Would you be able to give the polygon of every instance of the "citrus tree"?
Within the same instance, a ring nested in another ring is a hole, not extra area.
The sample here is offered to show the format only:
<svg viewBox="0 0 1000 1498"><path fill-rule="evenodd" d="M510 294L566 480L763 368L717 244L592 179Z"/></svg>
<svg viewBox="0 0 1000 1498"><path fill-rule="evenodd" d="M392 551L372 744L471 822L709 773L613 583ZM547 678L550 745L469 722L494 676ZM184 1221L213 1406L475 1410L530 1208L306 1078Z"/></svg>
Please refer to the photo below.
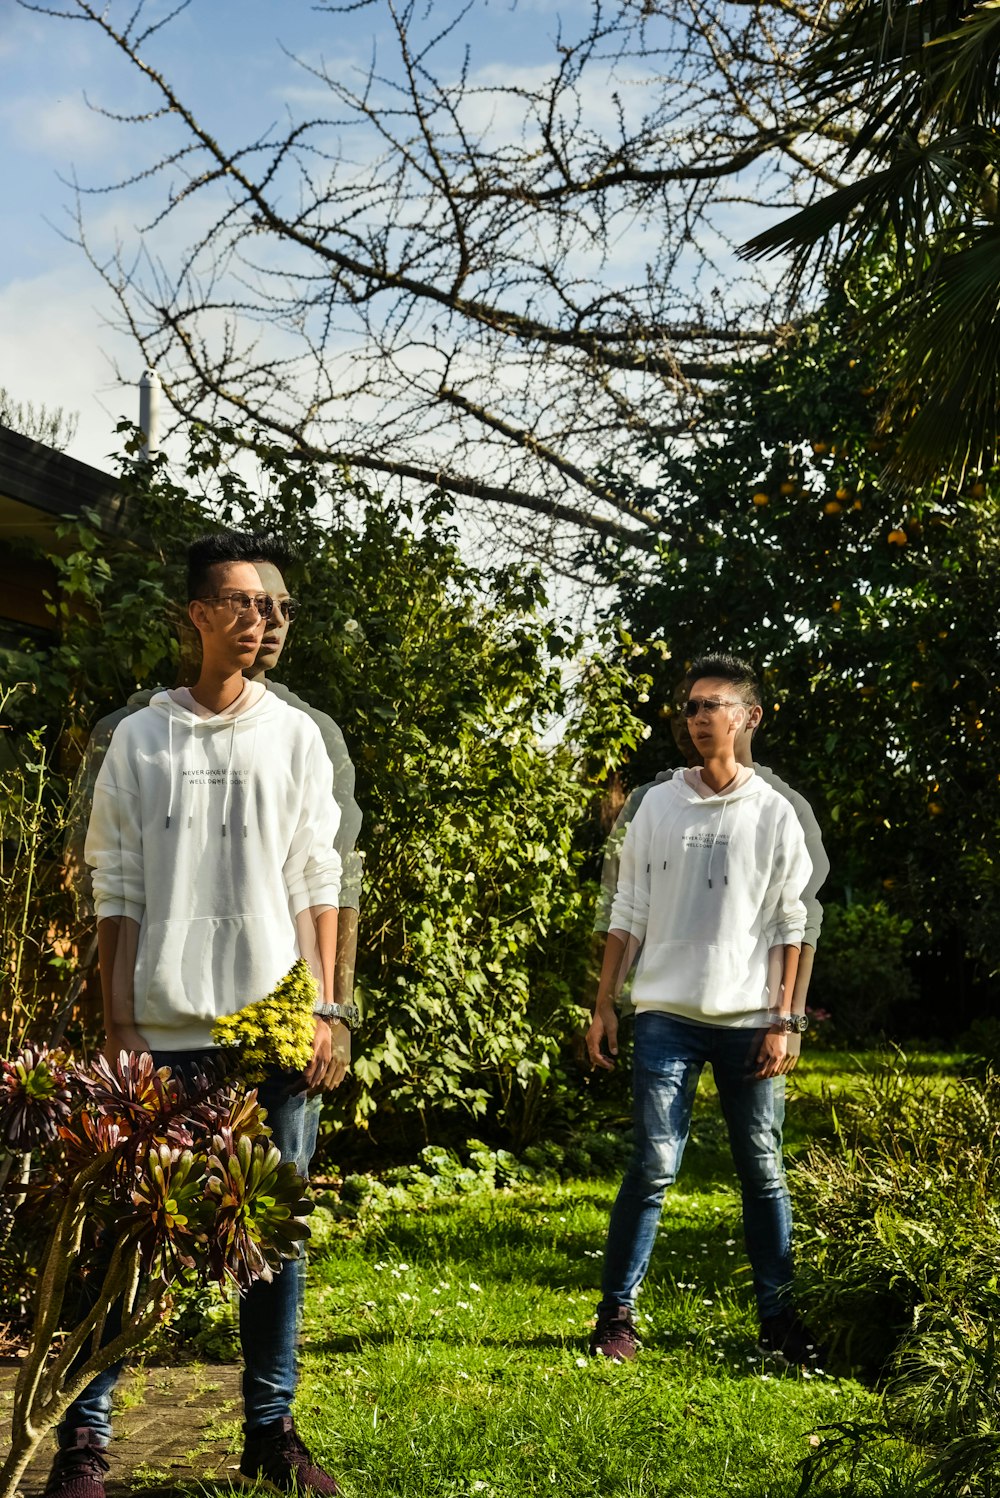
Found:
<svg viewBox="0 0 1000 1498"><path fill-rule="evenodd" d="M821 318L790 336L771 356L743 367L718 391L704 440L669 446L659 456L663 508L671 516L671 535L653 570L621 569L616 573L621 614L632 634L661 642L638 662L656 681L644 712L653 733L632 759L628 776L637 781L677 759L668 724L674 689L689 660L704 650L726 648L751 658L764 673L767 701L756 752L812 800L832 853L831 898L867 892L914 921L915 938L924 944L957 932L966 948L995 964L1000 917L995 897L1000 791L992 747L1000 708L997 484L992 474L976 475L960 488L942 482L909 497L886 491L878 478L897 434L876 429L882 393L850 334L879 287L861 282L829 298Z"/></svg>

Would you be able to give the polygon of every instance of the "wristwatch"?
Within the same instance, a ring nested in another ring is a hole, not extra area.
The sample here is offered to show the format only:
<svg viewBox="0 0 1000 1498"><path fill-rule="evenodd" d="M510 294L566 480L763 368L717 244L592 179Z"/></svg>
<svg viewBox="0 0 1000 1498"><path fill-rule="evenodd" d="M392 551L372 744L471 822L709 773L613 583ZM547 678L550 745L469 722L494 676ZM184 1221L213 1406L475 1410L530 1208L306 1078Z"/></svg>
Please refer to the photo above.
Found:
<svg viewBox="0 0 1000 1498"><path fill-rule="evenodd" d="M779 1014L773 1019L772 1026L786 1034L803 1034L809 1028L809 1020L806 1015L784 1014Z"/></svg>
<svg viewBox="0 0 1000 1498"><path fill-rule="evenodd" d="M355 1004L319 1003L314 1006L313 1013L315 1017L330 1021L344 1023L348 1028L353 1030L360 1022L361 1017L359 1008Z"/></svg>

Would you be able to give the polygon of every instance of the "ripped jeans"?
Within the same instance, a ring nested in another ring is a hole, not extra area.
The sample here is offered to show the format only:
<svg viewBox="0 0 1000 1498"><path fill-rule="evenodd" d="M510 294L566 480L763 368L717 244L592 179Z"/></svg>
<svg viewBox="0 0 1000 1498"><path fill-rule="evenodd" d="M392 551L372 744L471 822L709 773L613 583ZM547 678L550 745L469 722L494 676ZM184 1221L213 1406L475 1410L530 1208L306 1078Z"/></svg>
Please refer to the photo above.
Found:
<svg viewBox="0 0 1000 1498"><path fill-rule="evenodd" d="M599 1312L608 1313L621 1306L633 1307L653 1250L666 1188L676 1180L689 1134L698 1079L705 1063L711 1063L742 1193L744 1235L760 1317L771 1317L790 1305L792 1272L792 1213L781 1156L785 1077L761 1079L751 1075L764 1032L691 1022L666 1013L646 1011L636 1016L634 1029L633 1104L636 1149L612 1210L605 1254Z"/></svg>

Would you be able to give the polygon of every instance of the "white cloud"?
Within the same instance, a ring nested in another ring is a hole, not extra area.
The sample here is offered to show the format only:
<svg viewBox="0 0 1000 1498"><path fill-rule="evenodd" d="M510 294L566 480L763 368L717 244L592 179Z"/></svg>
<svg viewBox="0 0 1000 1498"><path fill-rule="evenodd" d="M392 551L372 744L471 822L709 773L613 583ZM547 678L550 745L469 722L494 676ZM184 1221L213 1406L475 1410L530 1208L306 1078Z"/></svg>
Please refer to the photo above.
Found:
<svg viewBox="0 0 1000 1498"><path fill-rule="evenodd" d="M121 151L122 129L88 106L81 94L58 97L37 93L8 99L0 108L0 122L5 128L9 144L31 154L51 156L61 164L76 161L98 159Z"/></svg>
<svg viewBox="0 0 1000 1498"><path fill-rule="evenodd" d="M79 413L78 431L70 449L72 455L97 467L108 468L107 457L120 443L114 429L119 417L138 418L138 392L116 386L111 361L116 357L125 371L134 366L136 385L142 373L138 356L128 341L107 326L94 300L94 278L88 266L75 271L64 269L33 278L21 278L0 287L0 382L16 401Z"/></svg>

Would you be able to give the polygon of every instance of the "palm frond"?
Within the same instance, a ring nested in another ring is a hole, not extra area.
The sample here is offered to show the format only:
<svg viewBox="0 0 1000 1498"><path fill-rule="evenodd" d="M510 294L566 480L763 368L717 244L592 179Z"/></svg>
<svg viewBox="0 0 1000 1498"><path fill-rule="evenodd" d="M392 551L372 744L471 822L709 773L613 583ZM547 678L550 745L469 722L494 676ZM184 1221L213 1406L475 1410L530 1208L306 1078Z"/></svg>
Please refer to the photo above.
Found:
<svg viewBox="0 0 1000 1498"><path fill-rule="evenodd" d="M932 89L943 104L957 103L963 110L974 109L982 124L995 123L1000 113L1000 0L981 0L957 28L929 41L926 48L926 68Z"/></svg>
<svg viewBox="0 0 1000 1498"><path fill-rule="evenodd" d="M896 139L906 133L921 138L929 132L940 134L979 122L994 122L1000 102L997 83L995 0L958 3L954 0L913 0L900 6L889 0L861 0L845 9L835 27L807 53L799 78L804 96L818 110L829 112L828 100L833 89L841 99L839 112L854 111L860 105L864 114L847 155L848 162L869 153L878 160L891 155Z"/></svg>
<svg viewBox="0 0 1000 1498"><path fill-rule="evenodd" d="M958 481L969 468L978 471L994 466L1000 435L1000 230L992 227L977 234L967 247L943 258L936 275L909 304L906 328L895 330L896 339L903 342L903 350L893 370L895 390L891 410L904 416L904 436L890 473L901 482L923 482L944 470Z"/></svg>
<svg viewBox="0 0 1000 1498"><path fill-rule="evenodd" d="M769 258L786 251L792 253L794 273L799 275L818 245L835 237L848 258L857 253L881 249L891 234L899 258L909 257L914 249L922 249L930 238L943 235L966 218L970 191L981 185L981 152L994 143L989 132L968 130L922 144L913 139L901 143L893 163L839 189L758 234L741 247L740 254L747 258Z"/></svg>

